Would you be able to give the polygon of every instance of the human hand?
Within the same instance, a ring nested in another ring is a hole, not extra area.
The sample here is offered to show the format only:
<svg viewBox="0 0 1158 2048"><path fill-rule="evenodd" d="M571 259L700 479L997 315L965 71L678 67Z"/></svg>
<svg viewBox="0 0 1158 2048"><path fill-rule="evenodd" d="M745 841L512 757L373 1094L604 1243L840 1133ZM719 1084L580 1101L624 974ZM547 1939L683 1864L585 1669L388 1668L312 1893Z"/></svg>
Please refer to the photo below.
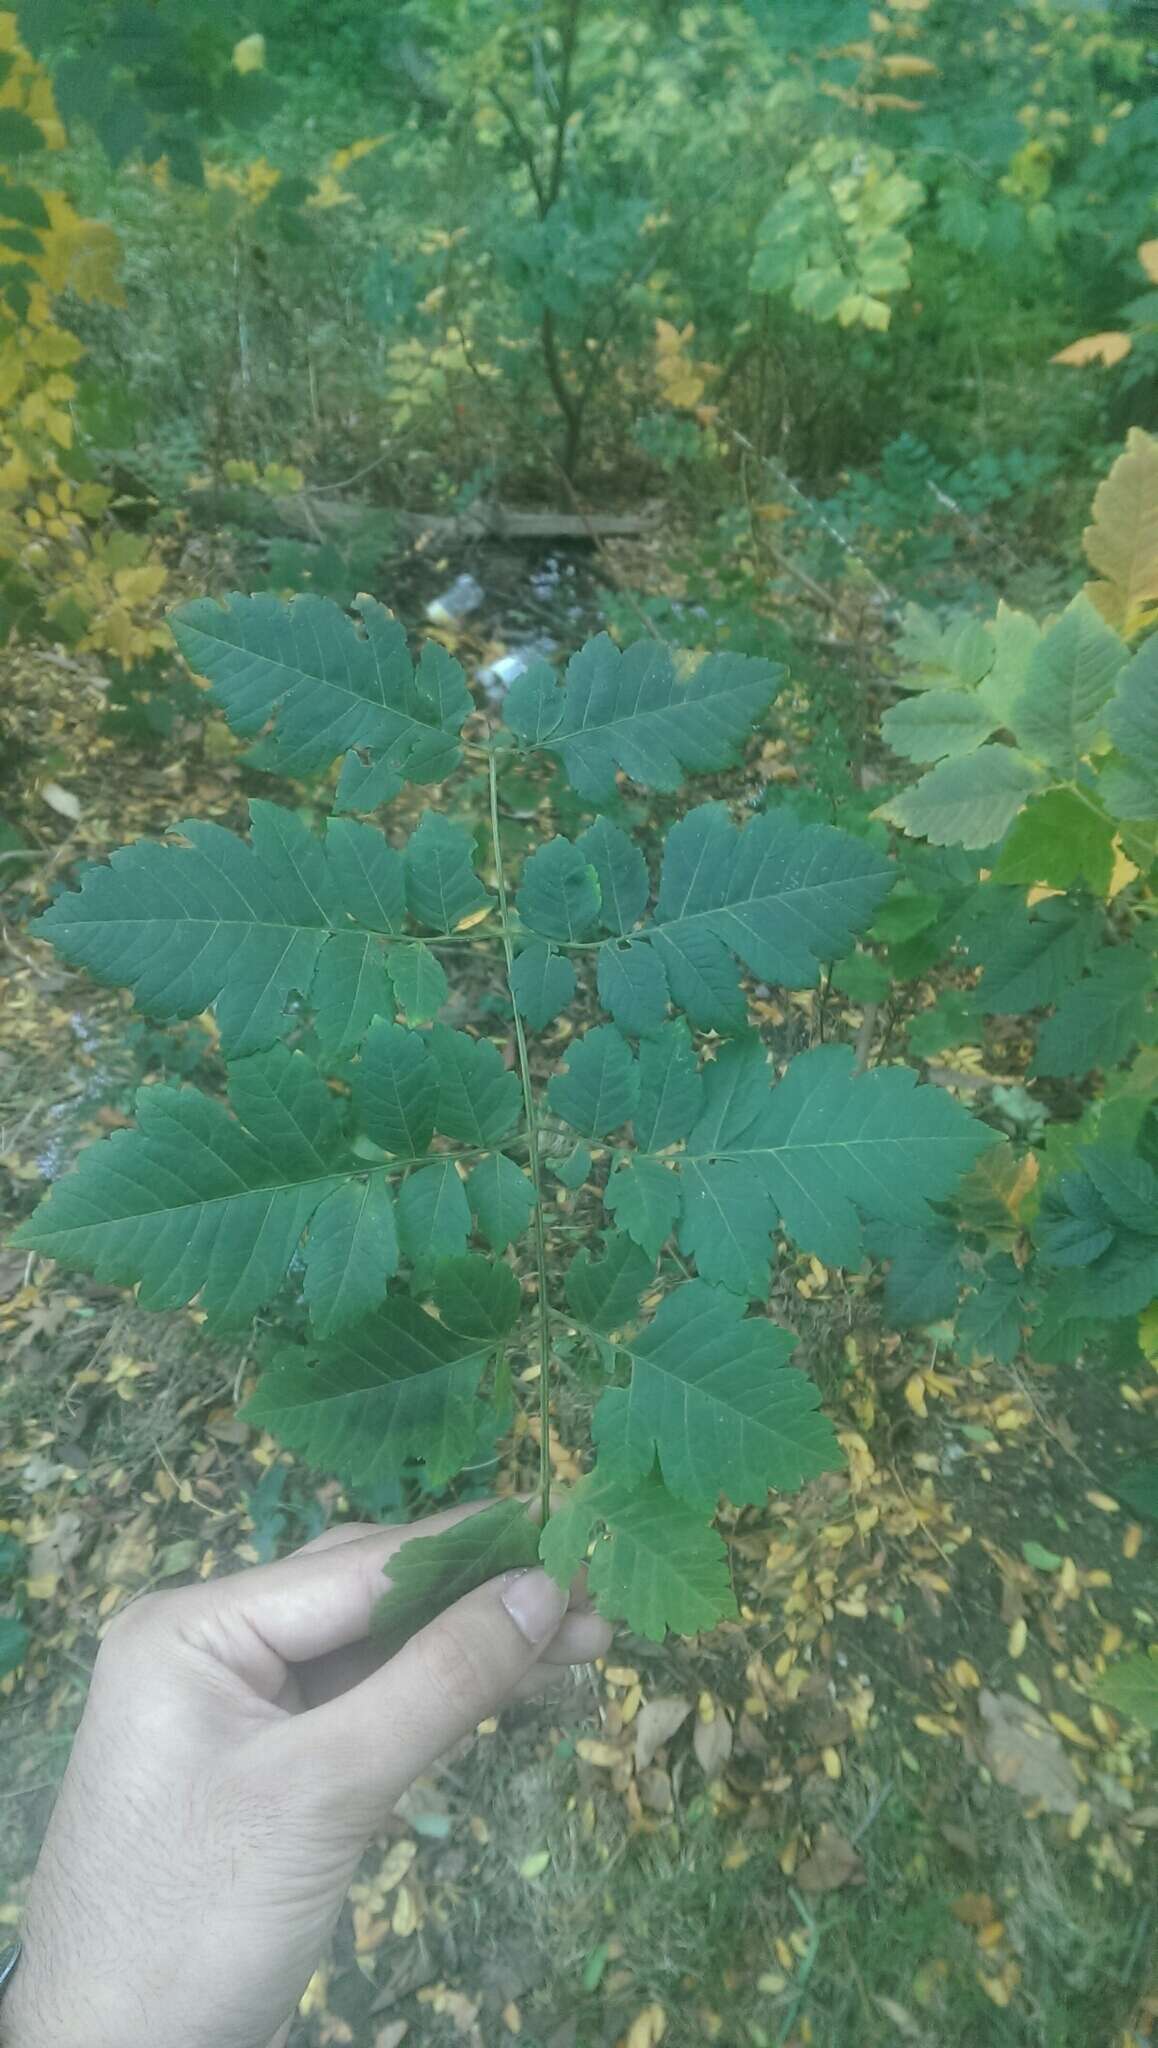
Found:
<svg viewBox="0 0 1158 2048"><path fill-rule="evenodd" d="M409 1536L446 1527L468 1509L437 1516L418 1528L339 1527L285 1560L214 1583L148 1596L117 1618L99 1652L88 1702L27 1900L22 1958L0 2010L1 2048L266 2048L283 2043L293 2011L325 1947L362 1854L414 1777L503 1703L531 1695L568 1663L589 1661L607 1650L611 1632L576 1595L566 1596L539 1570L497 1578L461 1600L381 1665L367 1634L389 1557Z"/></svg>

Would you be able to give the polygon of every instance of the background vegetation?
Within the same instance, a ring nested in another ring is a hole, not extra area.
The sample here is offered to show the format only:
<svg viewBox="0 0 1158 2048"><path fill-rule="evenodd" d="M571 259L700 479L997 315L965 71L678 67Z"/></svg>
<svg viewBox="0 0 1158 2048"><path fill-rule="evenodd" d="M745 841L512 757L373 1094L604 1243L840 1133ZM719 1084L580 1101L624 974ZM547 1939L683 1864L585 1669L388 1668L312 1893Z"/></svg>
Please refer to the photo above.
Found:
<svg viewBox="0 0 1158 2048"><path fill-rule="evenodd" d="M53 957L26 925L89 862L192 814L240 828L250 796L326 810L330 784L287 784L271 751L242 745L176 655L165 611L202 590L370 592L464 663L481 737L520 662L565 656L591 631L787 661L791 675L737 768L710 785L734 812L839 822L896 863L899 881L860 945L810 992L746 981L750 1008L775 1059L835 1038L866 1067L906 1058L1003 1136L923 1238L879 1235L855 1272L783 1247L766 1301L797 1332L847 1458L844 1472L723 1519L742 1622L661 1649L632 1638L553 1713L507 1723L413 1795L301 2016L301 2043L522 2039L546 2048L737 2043L1136 2044L1153 2035L1154 1705L1158 1220L1153 1020L1158 560L1158 101L1151 6L820 0L622 7L599 0L409 0L397 5L36 0L0 17L0 622L7 644L0 716L0 1159L15 1223L88 1139L126 1124L140 1082L223 1079L213 1017L158 1031ZM234 1417L255 1353L208 1338L196 1307L159 1332L124 1293L0 1251L0 1697L13 1765L0 1824L11 1923L102 1622L143 1587L271 1555L351 1511L406 1515L430 1503L421 1467L378 1491L343 1490ZM538 1398L529 1359L512 1354L459 1492L533 1484ZM584 822L562 779L541 766L504 777L506 854ZM597 1379L565 1338L550 1444L557 1479L579 1477ZM570 1140L552 1182L552 1272L590 1226ZM449 1014L511 1050L511 1016L481 969ZM622 784L616 815L659 843L680 805ZM436 790L437 806L473 824L486 795L469 767ZM544 1078L562 1060L575 1020L561 1019L537 1052ZM430 794L410 792L390 814L411 826Z"/></svg>

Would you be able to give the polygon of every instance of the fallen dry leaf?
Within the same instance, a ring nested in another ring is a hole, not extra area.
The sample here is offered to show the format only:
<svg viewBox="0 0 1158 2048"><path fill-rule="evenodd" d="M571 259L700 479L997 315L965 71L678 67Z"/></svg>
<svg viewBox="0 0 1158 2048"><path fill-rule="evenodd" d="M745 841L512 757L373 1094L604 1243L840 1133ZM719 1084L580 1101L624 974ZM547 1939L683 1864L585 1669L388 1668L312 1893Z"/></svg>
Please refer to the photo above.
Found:
<svg viewBox="0 0 1158 2048"><path fill-rule="evenodd" d="M725 1710L716 1704L709 1720L698 1714L692 1742L696 1757L706 1778L710 1780L719 1776L731 1757L733 1746L733 1732L731 1722Z"/></svg>
<svg viewBox="0 0 1158 2048"><path fill-rule="evenodd" d="M981 1692L980 1709L983 1723L982 1758L999 1784L1015 1789L1024 1800L1039 1802L1047 1811L1069 1816L1079 1801L1079 1782L1058 1735L1032 1706L1014 1695Z"/></svg>
<svg viewBox="0 0 1158 2048"><path fill-rule="evenodd" d="M667 2030L667 2015L658 2003L652 2003L643 2009L636 2017L619 2044L619 2048L656 2048L663 2040Z"/></svg>
<svg viewBox="0 0 1158 2048"><path fill-rule="evenodd" d="M643 1772L651 1765L659 1748L677 1732L692 1711L692 1702L681 1695L665 1695L648 1701L641 1709L635 1721L635 1766L637 1772Z"/></svg>
<svg viewBox="0 0 1158 2048"><path fill-rule="evenodd" d="M811 1854L797 1866L796 1883L803 1892L824 1893L863 1882L865 1878L864 1864L850 1842L831 1824L825 1822L820 1829Z"/></svg>

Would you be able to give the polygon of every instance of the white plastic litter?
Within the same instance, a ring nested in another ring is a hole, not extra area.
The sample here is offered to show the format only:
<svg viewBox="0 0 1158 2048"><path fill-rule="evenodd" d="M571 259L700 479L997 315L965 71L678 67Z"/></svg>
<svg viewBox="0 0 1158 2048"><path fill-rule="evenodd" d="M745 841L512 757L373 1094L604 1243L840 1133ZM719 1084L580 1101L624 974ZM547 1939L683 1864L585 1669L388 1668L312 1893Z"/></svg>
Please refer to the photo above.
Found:
<svg viewBox="0 0 1158 2048"><path fill-rule="evenodd" d="M429 623L454 627L479 609L485 600L485 590L472 575L465 573L457 577L450 587L427 604L426 617Z"/></svg>

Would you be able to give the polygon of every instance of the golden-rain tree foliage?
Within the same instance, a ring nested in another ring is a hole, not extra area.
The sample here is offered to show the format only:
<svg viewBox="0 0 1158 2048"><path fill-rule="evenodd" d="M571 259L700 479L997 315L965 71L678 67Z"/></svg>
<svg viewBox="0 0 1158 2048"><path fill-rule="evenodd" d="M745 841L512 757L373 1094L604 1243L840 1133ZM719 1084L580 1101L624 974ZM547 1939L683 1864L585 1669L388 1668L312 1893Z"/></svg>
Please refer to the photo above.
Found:
<svg viewBox="0 0 1158 2048"><path fill-rule="evenodd" d="M87 302L120 303L118 238L109 227L80 217L47 166L68 145L49 77L21 44L14 12L0 12L0 342L0 638L36 629L84 649L110 654L128 667L168 645L157 607L168 573L146 537L115 532L108 519L112 490L91 475L78 445L74 410L83 345L67 324L61 301L70 293Z"/></svg>

